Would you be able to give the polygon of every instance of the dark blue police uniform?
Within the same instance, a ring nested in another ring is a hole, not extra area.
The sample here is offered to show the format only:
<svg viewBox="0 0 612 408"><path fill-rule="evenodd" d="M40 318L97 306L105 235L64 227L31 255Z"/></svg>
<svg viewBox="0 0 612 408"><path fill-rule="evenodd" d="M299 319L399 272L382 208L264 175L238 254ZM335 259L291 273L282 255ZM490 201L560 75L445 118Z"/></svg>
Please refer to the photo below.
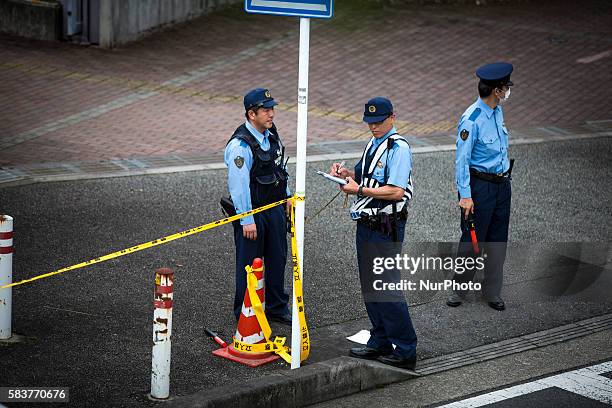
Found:
<svg viewBox="0 0 612 408"><path fill-rule="evenodd" d="M225 150L225 162L228 168L228 183L230 194L236 210L239 214L270 203L281 200L289 196L287 184L288 179L284 159L284 148L274 125L261 134L248 120L238 127L230 139ZM289 297L284 288L284 277L287 258L287 225L284 205L283 204L233 223L236 252L236 289L234 303L234 312L238 320L242 310L242 305L247 287L245 265L251 265L254 259L258 257L264 259L265 299L266 313L269 319L290 323L289 311L287 306ZM244 99L245 110L248 111L254 107L271 108L277 104L266 89L258 88L248 92ZM244 238L242 225L256 224L257 234L256 241Z"/></svg>
<svg viewBox="0 0 612 408"><path fill-rule="evenodd" d="M501 298L503 278L503 266L506 254L511 201L511 162L508 158L509 133L504 120L503 109L498 103L492 108L481 97L463 113L458 126L456 161L456 180L459 198L472 198L474 205L473 219L478 242L485 247L487 256L484 270L483 295L491 307L502 311L505 306ZM492 89L507 89L500 103L509 96L510 88L513 84L510 78L513 68L512 64L500 62L481 66L476 73L481 83ZM470 232L462 211L461 218L461 236L458 255L464 257L473 256ZM454 280L458 283L465 283L472 280L475 272L473 268L461 274L455 274ZM457 291L448 301L449 306L458 306L466 291Z"/></svg>
<svg viewBox="0 0 612 408"><path fill-rule="evenodd" d="M351 349L351 356L370 359L376 358L385 363L411 369L415 367L417 339L403 292L386 290L381 292L374 290L374 280L379 279L386 283L398 283L402 280L398 269L385 270L382 276L373 273L373 257L394 258L400 251L404 237L408 202L412 197L412 159L408 142L393 128L380 138L372 137L368 143L360 160L355 167L355 181L362 187L376 188L391 185L403 188L406 192L400 201L391 201L358 195L350 210L352 218L357 221L356 246L362 293L364 297L365 305L372 327L367 347ZM391 102L387 98L376 97L366 103L363 120L367 123L382 122L394 113Z"/></svg>

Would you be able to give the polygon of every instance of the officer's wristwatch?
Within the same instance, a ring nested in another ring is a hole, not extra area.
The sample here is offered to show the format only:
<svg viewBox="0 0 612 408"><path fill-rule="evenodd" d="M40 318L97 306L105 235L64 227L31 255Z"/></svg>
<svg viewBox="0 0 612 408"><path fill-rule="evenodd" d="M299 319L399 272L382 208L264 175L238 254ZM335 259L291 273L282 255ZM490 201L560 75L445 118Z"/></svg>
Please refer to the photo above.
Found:
<svg viewBox="0 0 612 408"><path fill-rule="evenodd" d="M363 186L359 186L357 195L359 196L357 197L364 197L363 192Z"/></svg>

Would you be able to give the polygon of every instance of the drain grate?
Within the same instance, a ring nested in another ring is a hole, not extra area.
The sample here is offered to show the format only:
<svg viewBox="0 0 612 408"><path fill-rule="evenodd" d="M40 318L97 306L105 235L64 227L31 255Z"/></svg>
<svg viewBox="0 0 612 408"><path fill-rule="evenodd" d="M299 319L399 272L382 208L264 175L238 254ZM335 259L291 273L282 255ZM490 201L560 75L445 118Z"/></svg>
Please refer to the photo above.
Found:
<svg viewBox="0 0 612 408"><path fill-rule="evenodd" d="M471 349L426 360L420 362L418 373L422 375L427 375L486 361L536 348L542 347L606 330L612 329L612 313L592 318L550 329L483 346L476 347Z"/></svg>

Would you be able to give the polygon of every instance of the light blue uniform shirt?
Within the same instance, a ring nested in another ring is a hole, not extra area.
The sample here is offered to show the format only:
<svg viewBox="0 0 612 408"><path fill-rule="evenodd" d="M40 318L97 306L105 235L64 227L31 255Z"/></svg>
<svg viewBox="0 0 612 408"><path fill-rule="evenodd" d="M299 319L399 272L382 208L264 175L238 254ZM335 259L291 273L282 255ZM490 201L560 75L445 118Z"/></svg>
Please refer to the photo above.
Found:
<svg viewBox="0 0 612 408"><path fill-rule="evenodd" d="M253 154L248 144L241 139L235 138L226 146L224 154L224 161L228 169L228 182L229 192L236 210L238 214L252 210L250 190L250 173L253 163ZM247 129L255 138L264 151L268 151L270 147L270 143L268 139L270 132L266 129L263 134L260 132L247 121L245 124ZM239 220L241 225L253 224L254 220L253 216L248 216ZM235 161L237 157L243 157L243 165L239 168ZM290 195L289 187L286 195Z"/></svg>
<svg viewBox="0 0 612 408"><path fill-rule="evenodd" d="M508 151L509 134L504 122L502 106L498 105L493 110L480 98L465 111L458 124L457 145L455 165L455 173L457 188L461 198L471 198L470 177L469 168L471 167L480 172L499 174L506 172L509 168Z"/></svg>
<svg viewBox="0 0 612 408"><path fill-rule="evenodd" d="M380 183L384 183L385 170L388 166L387 175L387 184L399 187L404 189L407 187L412 169L412 158L410 149L407 143L399 142L395 142L391 150L384 152L379 160L383 167L376 166L372 176ZM389 136L398 132L394 126L391 130L382 137L374 140L368 154L373 154L381 143L386 143Z"/></svg>

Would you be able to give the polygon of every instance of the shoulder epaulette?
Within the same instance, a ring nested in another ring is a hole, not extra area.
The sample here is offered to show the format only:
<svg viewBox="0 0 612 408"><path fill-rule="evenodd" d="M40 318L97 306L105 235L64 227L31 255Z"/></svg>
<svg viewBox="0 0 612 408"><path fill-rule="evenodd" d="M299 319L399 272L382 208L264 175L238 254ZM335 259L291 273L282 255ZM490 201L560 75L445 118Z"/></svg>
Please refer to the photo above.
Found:
<svg viewBox="0 0 612 408"><path fill-rule="evenodd" d="M476 108L472 113L469 118L468 120L473 122L474 121L475 121L480 114L481 113L481 109L480 108Z"/></svg>

